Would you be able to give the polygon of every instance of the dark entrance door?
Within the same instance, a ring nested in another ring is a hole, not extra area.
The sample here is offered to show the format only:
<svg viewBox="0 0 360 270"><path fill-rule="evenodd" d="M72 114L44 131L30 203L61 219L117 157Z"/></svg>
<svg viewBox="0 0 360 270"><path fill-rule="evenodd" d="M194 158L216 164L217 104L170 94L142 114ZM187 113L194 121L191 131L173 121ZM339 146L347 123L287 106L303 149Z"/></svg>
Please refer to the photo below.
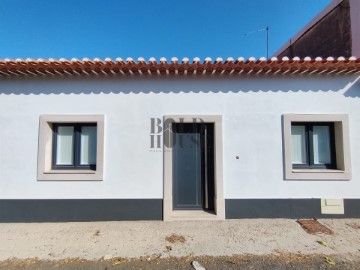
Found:
<svg viewBox="0 0 360 270"><path fill-rule="evenodd" d="M173 134L173 173L173 210L197 210L201 209L207 211L214 211L214 124L210 123L174 123L172 128Z"/></svg>

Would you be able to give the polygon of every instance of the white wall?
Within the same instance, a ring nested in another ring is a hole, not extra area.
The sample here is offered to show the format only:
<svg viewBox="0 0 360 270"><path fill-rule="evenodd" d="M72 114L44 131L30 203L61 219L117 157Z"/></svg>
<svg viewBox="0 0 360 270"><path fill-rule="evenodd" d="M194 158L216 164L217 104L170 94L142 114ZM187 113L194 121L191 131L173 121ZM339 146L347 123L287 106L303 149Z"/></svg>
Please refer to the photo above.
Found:
<svg viewBox="0 0 360 270"><path fill-rule="evenodd" d="M360 198L360 148L360 84L355 77L306 76L270 77L164 77L130 77L74 79L0 79L0 199L41 198L163 198L163 153L150 151L150 117L162 118L165 114L223 114L224 162L224 186L225 198L308 198L331 197ZM283 181L283 163L281 117L283 113L349 113L352 156L353 179L349 181ZM41 114L105 114L105 180L98 182L80 182L40 181L36 180L39 118Z"/></svg>

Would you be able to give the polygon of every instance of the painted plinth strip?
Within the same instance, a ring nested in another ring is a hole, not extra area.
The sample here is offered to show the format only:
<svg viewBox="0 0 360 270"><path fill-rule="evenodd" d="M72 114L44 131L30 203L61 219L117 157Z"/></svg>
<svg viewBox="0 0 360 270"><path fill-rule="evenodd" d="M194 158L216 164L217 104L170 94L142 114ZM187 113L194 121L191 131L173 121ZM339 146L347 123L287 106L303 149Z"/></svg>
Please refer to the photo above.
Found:
<svg viewBox="0 0 360 270"><path fill-rule="evenodd" d="M0 222L71 222L94 221L111 221L134 220L162 220L162 199L79 199L59 200L0 200Z"/></svg>
<svg viewBox="0 0 360 270"><path fill-rule="evenodd" d="M98 199L44 200L36 199L34 200L0 200L0 222L6 223L17 222L76 222L101 221L163 220L163 199ZM226 219L257 218L289 218L293 219L306 218L360 218L360 199L344 199L344 214L321 214L321 199L225 199L225 205Z"/></svg>

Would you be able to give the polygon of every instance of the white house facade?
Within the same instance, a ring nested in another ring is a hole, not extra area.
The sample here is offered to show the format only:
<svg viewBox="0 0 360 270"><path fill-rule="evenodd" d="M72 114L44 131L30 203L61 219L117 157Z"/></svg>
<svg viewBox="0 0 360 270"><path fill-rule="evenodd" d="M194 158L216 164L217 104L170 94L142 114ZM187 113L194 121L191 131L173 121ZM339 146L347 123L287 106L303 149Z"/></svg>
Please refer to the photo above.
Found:
<svg viewBox="0 0 360 270"><path fill-rule="evenodd" d="M240 218L293 218L360 217L360 154L360 61L354 58L302 59L230 59L179 61L175 58L170 61L151 59L147 62L142 59L71 60L0 60L0 222L86 221L105 220L218 220Z"/></svg>

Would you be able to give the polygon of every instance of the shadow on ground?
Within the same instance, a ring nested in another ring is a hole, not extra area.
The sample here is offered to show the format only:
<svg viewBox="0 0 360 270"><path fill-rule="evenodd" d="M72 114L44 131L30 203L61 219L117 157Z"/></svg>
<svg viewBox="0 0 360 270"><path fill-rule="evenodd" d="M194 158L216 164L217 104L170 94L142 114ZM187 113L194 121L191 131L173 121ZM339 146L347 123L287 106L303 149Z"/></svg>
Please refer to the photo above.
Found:
<svg viewBox="0 0 360 270"><path fill-rule="evenodd" d="M275 269L279 270L286 269L298 270L309 269L329 269L333 270L360 269L360 257L351 259L338 256L327 257L322 255L302 255L287 253L275 253L277 254L264 256L248 255L225 256L215 257L210 256L192 257L184 257L178 258L172 257L168 258L146 257L138 259L132 259L116 258L108 260L103 260L93 261L77 259L67 259L54 261L34 259L11 259L0 262L0 270L16 269L41 270L53 269L62 270L115 270L148 269L195 269L191 266L191 262L195 260L201 263L207 270L218 269L228 270L233 269Z"/></svg>

